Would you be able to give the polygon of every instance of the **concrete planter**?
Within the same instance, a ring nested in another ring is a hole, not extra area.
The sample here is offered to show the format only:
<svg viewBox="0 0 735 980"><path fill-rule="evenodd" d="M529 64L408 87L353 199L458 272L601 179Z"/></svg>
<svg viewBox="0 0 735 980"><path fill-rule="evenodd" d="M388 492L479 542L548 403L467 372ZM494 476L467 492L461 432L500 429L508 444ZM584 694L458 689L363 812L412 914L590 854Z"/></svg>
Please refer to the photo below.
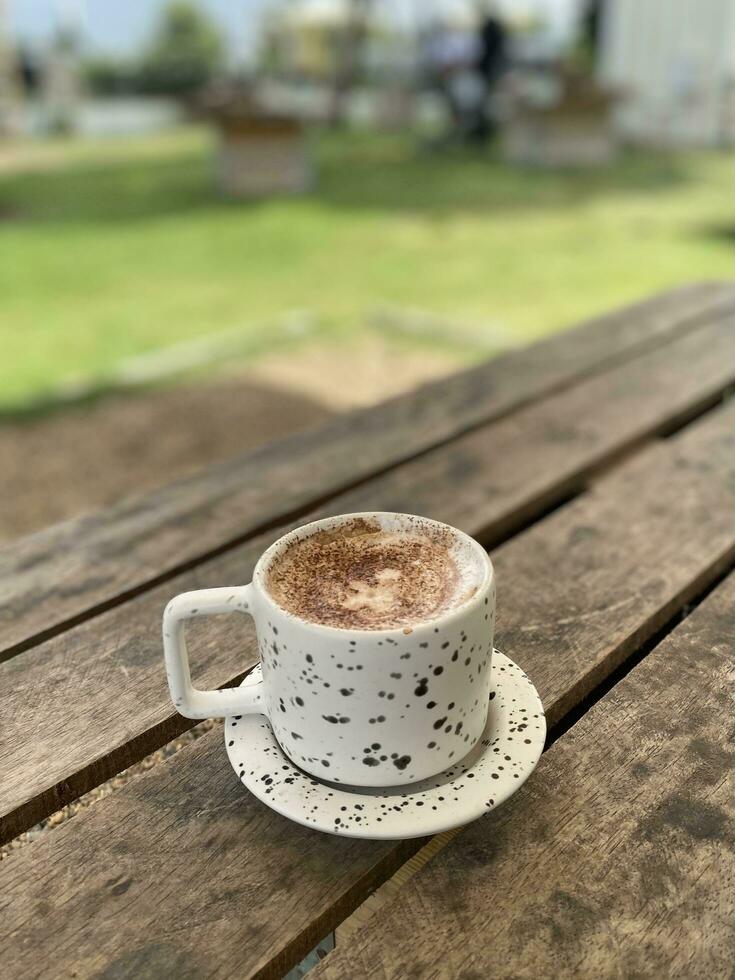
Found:
<svg viewBox="0 0 735 980"><path fill-rule="evenodd" d="M520 165L546 167L591 167L608 165L616 158L618 147L612 121L612 111L617 99L613 94L595 89L581 91L563 90L558 100L551 104L534 104L528 101L521 101L516 104L513 114L504 127L503 141L505 155L509 162Z"/></svg>
<svg viewBox="0 0 735 980"><path fill-rule="evenodd" d="M217 120L220 136L217 158L217 177L222 192L226 197L247 198L282 194L303 193L311 188L313 176L306 138L301 121L291 118L260 115L256 116L220 115Z"/></svg>

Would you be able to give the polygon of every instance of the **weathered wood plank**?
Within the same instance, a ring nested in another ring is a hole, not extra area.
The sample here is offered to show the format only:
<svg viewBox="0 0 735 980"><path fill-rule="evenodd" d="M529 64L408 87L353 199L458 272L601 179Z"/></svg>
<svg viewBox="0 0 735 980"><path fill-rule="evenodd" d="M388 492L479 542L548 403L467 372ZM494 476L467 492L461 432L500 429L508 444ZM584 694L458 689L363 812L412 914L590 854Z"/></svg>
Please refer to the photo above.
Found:
<svg viewBox="0 0 735 980"><path fill-rule="evenodd" d="M735 645L735 575L731 575L695 612L549 750L537 774L508 804L458 835L346 944L329 956L313 975L315 980L368 976L386 978L537 977L727 977L735 961L735 806L731 733L730 677Z"/></svg>
<svg viewBox="0 0 735 980"><path fill-rule="evenodd" d="M454 441L331 501L319 514L370 509L408 510L448 521L491 544L582 485L592 471L627 448L708 403L735 379L735 326L728 320L699 329L667 346ZM5 761L0 797L1 835L5 840L173 737L189 724L171 710L161 665L159 620L163 606L176 591L247 580L258 555L277 533L272 532L0 665L0 689L7 691L0 731L0 751ZM249 621L234 617L202 625L196 658L207 684L224 685L256 660L255 644Z"/></svg>
<svg viewBox="0 0 735 980"><path fill-rule="evenodd" d="M17 652L178 572L302 511L329 496L478 425L498 417L622 359L635 356L721 314L735 305L735 290L731 284L702 284L681 289L598 319L574 331L558 335L527 350L508 354L480 367L373 408L339 419L322 429L292 437L168 487L108 509L57 525L0 550L0 621L3 656Z"/></svg>
<svg viewBox="0 0 735 980"><path fill-rule="evenodd" d="M584 487L593 475L608 468L650 438L672 431L717 402L735 381L735 317L700 329L663 349L579 384L564 393L531 405L496 423L470 433L330 502L330 512L359 510L371 507L377 495L383 509L413 512L433 516L467 529L491 548L548 509Z"/></svg>
<svg viewBox="0 0 735 980"><path fill-rule="evenodd" d="M288 823L245 794L230 772L217 731L174 756L166 766L152 771L28 847L19 850L0 866L0 893L7 903L0 953L17 978L57 976L62 968L80 978L95 976L156 976L167 963L178 969L189 963L192 977L279 976L348 913L408 855L409 846L337 840ZM594 489L499 549L495 556L500 589L499 643L536 681L552 724L687 602L735 560L735 405L730 405L664 443L648 449L596 484Z"/></svg>

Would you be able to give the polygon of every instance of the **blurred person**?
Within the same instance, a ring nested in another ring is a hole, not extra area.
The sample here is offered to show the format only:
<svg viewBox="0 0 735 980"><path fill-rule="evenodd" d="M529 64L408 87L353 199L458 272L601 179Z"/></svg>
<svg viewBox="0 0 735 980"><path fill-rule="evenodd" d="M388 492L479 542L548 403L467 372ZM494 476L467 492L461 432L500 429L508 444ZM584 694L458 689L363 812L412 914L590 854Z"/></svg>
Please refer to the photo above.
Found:
<svg viewBox="0 0 735 980"><path fill-rule="evenodd" d="M489 103L508 67L508 35L507 30L494 4L489 4L480 25L478 40L479 56L477 62L477 70L482 80L484 92L480 112L476 120L474 136L476 141L485 142L496 134L497 124L489 107Z"/></svg>
<svg viewBox="0 0 735 980"><path fill-rule="evenodd" d="M602 26L604 14L605 0L587 0L582 19L583 37L590 54L592 63L594 66L600 47Z"/></svg>
<svg viewBox="0 0 735 980"><path fill-rule="evenodd" d="M17 74L23 90L26 95L35 95L40 90L42 82L42 68L39 60L36 54L29 48L25 46L21 46L18 51L17 58Z"/></svg>
<svg viewBox="0 0 735 980"><path fill-rule="evenodd" d="M436 25L428 40L425 56L429 75L434 85L443 96L447 106L451 130L442 142L464 142L471 139L483 110L485 91L481 76L477 70L479 51L477 39L472 33L445 25Z"/></svg>

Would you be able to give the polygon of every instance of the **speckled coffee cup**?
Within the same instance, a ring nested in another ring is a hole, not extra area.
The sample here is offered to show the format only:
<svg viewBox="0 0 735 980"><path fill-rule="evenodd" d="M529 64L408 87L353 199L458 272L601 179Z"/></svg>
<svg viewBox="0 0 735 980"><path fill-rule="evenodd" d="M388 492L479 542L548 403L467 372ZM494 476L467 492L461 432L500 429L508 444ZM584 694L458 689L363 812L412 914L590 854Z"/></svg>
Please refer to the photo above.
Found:
<svg viewBox="0 0 735 980"><path fill-rule="evenodd" d="M487 716L495 616L495 583L492 565L484 549L463 532L424 518L401 514L375 512L330 518L303 526L276 541L258 561L250 585L183 593L166 606L163 622L165 660L172 699L180 713L190 718L233 716L264 713L285 753L298 767L324 780L358 786L394 786L434 776L469 753L483 734ZM459 558L476 563L478 578L475 594L446 612L412 627L373 630L338 628L303 620L280 607L266 589L269 565L293 543L317 531L332 530L355 517L375 522L387 530L450 532ZM184 621L192 617L236 611L249 613L255 621L263 675L260 684L233 689L201 692L192 686L184 635Z"/></svg>

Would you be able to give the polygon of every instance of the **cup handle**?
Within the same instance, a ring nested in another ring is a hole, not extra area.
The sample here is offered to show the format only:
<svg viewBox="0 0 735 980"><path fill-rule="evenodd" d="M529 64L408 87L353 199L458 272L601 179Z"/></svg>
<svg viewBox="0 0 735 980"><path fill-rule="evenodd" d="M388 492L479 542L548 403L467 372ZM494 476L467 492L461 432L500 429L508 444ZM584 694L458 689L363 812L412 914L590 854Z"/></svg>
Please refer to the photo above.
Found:
<svg viewBox="0 0 735 980"><path fill-rule="evenodd" d="M207 589L182 593L167 603L163 618L163 640L167 677L172 700L179 713L188 718L201 719L242 714L265 713L263 698L263 682L236 688L204 691L195 688L192 683L185 634L185 621L193 617L227 613L235 611L251 615L252 583L244 586Z"/></svg>

